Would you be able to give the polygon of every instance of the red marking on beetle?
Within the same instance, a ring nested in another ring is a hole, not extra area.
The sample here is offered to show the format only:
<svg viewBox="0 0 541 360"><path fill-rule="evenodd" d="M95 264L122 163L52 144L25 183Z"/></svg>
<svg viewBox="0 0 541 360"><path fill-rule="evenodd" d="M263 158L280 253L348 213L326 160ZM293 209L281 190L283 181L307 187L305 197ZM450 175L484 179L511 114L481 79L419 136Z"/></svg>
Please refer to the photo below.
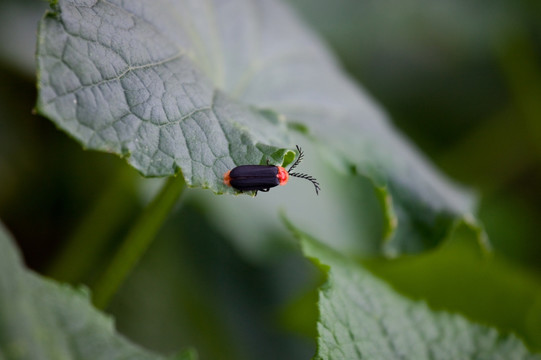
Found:
<svg viewBox="0 0 541 360"><path fill-rule="evenodd" d="M224 174L224 178L223 183L228 186L231 186L230 181L231 181L230 174L231 170L229 170L225 173Z"/></svg>
<svg viewBox="0 0 541 360"><path fill-rule="evenodd" d="M278 166L278 172L277 177L281 186L286 185L289 179L289 175L288 171L284 168L280 166Z"/></svg>

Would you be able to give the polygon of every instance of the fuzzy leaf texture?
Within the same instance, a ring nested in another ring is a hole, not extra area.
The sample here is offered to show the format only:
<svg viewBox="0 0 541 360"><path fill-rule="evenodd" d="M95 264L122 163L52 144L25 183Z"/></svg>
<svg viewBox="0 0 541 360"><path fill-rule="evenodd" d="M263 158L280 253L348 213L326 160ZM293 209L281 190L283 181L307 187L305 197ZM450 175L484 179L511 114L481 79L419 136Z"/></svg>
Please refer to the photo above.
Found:
<svg viewBox="0 0 541 360"><path fill-rule="evenodd" d="M208 188L217 193L235 192L221 183L224 172L240 164L288 163L293 160L292 131L307 135L319 145L340 171L368 176L377 190L386 221L382 249L388 255L421 251L437 244L443 237L453 219L471 213L474 199L439 174L412 145L393 129L386 116L370 98L342 72L335 59L315 35L305 27L287 6L276 0L218 0L202 2L198 0L121 1L117 0L57 0L41 22L38 40L38 112L47 117L87 148L113 153L123 157L145 176L169 176L181 170L189 186Z"/></svg>
<svg viewBox="0 0 541 360"><path fill-rule="evenodd" d="M319 288L319 310L317 352L315 359L414 359L418 360L429 359L475 359L479 360L512 359L541 359L540 355L530 353L522 341L515 336L498 333L496 329L474 323L459 315L441 311L433 311L423 302L410 300L396 293L390 286L374 276L356 262L334 251L322 244L295 230L300 240L304 254L314 262L327 277L326 282Z"/></svg>
<svg viewBox="0 0 541 360"><path fill-rule="evenodd" d="M0 359L38 360L43 359L130 359L151 360L166 359L165 357L146 351L131 343L115 331L112 319L95 310L90 303L88 293L82 289L76 289L44 278L24 268L19 254L15 248L10 237L0 222L0 320ZM195 359L195 355L188 351L170 359Z"/></svg>

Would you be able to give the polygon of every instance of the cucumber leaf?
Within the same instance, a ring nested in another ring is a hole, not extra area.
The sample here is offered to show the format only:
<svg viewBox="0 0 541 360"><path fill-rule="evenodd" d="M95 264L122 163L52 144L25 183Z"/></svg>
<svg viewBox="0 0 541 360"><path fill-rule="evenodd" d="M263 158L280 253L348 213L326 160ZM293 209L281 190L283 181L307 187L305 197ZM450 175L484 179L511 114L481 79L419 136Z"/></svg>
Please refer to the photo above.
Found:
<svg viewBox="0 0 541 360"><path fill-rule="evenodd" d="M328 278L319 290L318 350L315 359L499 359L541 359L540 355L530 353L522 341L515 336L498 333L496 329L474 323L460 315L441 311L433 311L424 302L410 300L399 294L356 262L295 230L305 256L309 257Z"/></svg>
<svg viewBox="0 0 541 360"><path fill-rule="evenodd" d="M59 0L51 2L51 8L40 24L38 40L38 112L47 117L87 148L109 152L126 158L128 162L145 176L169 176L181 170L189 186L208 188L217 193L236 191L223 185L223 174L235 166L243 164L288 164L294 159L292 134L301 135L317 143L339 172L359 174L370 179L378 193L386 222L381 250L388 255L421 251L438 243L443 238L453 219L472 212L474 198L443 177L405 138L395 131L386 115L363 90L346 76L324 44L280 1L261 0L252 2L234 0L224 3L218 0L203 3L196 1L118 1Z"/></svg>

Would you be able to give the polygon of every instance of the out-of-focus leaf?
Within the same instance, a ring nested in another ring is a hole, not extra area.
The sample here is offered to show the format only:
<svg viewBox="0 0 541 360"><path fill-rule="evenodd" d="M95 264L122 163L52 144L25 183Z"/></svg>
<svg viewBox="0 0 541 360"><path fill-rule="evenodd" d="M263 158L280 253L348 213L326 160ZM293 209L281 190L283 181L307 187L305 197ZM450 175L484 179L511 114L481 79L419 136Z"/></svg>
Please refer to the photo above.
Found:
<svg viewBox="0 0 541 360"><path fill-rule="evenodd" d="M541 359L539 355L531 354L520 340L513 335L499 334L495 329L470 322L460 315L433 311L423 302L413 301L395 293L391 288L354 261L334 251L317 241L297 232L304 254L311 259L327 276L327 281L320 287L319 298L318 349L315 359L395 359L399 358L420 359Z"/></svg>
<svg viewBox="0 0 541 360"><path fill-rule="evenodd" d="M274 189L268 193L260 193L256 199L245 197L215 196L207 191L191 191L185 195L197 197L197 202L204 202L209 219L246 257L259 261L283 255L283 251L287 248L291 251L292 245L289 234L280 220L279 213L284 211L290 220L300 228L327 239L329 245L340 251L368 256L380 254L381 250L382 228L384 224L381 205L378 200L372 182L367 178L356 176L345 176L334 171L334 167L326 161L320 160L326 155L310 143L304 143L305 157L298 171L308 171L312 174L317 174L317 178L324 187L317 197L312 185L304 180L291 178L287 185Z"/></svg>
<svg viewBox="0 0 541 360"><path fill-rule="evenodd" d="M39 87L38 111L48 117L87 147L115 153L128 158L128 162L146 176L167 176L181 169L189 185L210 188L216 192L233 191L222 184L222 173L236 165L265 163L268 158L274 163L291 162L293 153L284 150L292 147L287 130L287 120L293 129L303 129L320 142L339 169L356 171L369 178L380 190L387 221L385 252L418 251L438 243L453 217L471 211L472 199L447 181L401 136L394 131L383 113L366 94L343 74L327 50L284 5L277 1L262 0L248 3L237 0L228 2L166 1L141 2L59 0L40 24L38 55ZM398 223L404 225L404 231L395 232Z"/></svg>
<svg viewBox="0 0 541 360"><path fill-rule="evenodd" d="M112 320L91 307L87 291L83 289L76 289L42 278L23 267L20 257L13 245L9 236L0 223L0 359L93 359L165 359L165 357L150 353L131 343L115 331ZM189 352L185 352L174 359L195 359Z"/></svg>

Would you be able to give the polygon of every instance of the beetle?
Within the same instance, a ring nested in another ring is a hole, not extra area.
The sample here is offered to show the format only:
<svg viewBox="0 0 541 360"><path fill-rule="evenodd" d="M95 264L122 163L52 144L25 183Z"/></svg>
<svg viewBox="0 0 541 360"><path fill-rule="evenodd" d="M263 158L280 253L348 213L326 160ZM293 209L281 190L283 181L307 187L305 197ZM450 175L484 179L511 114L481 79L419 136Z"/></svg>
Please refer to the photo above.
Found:
<svg viewBox="0 0 541 360"><path fill-rule="evenodd" d="M301 161L305 155L302 150L297 144L298 155L297 159L288 170L281 166L267 165L244 165L238 166L228 171L224 175L224 184L234 188L242 192L247 191L255 191L256 196L258 191L267 192L273 187L280 185L285 185L288 181L290 176L305 179L311 182L314 185L317 196L321 188L316 179L309 175L301 173L295 173L291 172Z"/></svg>

